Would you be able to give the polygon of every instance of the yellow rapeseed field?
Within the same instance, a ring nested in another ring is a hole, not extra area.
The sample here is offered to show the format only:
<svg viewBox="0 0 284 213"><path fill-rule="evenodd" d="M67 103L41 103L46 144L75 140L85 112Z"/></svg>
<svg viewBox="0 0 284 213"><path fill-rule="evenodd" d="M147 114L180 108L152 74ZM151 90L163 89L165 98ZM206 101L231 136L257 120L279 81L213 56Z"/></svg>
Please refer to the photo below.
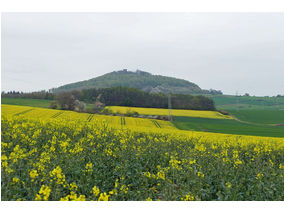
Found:
<svg viewBox="0 0 284 213"><path fill-rule="evenodd" d="M159 128L176 129L170 122L161 120L140 118L136 118L120 116L111 116L95 114L81 113L76 112L72 111L66 111L42 108L25 106L7 105L2 104L1 107L3 114L8 115L18 116L28 118L35 118L43 120L52 119L61 119L75 121L85 121L92 122L97 121L106 123L110 126L118 128L119 127L135 127L139 128L143 127L148 128L155 128L153 129Z"/></svg>
<svg viewBox="0 0 284 213"><path fill-rule="evenodd" d="M146 115L169 115L169 113L168 109L152 108L147 108L131 107L115 106L111 106L109 107L105 107L115 113L120 113L125 114L128 112L138 112L139 114ZM172 115L174 116L178 116L197 117L205 118L222 119L233 119L228 115L224 115L216 111L211 111L191 110L186 110L172 109Z"/></svg>
<svg viewBox="0 0 284 213"><path fill-rule="evenodd" d="M103 116L75 113L66 111L21 107L2 105L1 130L1 200L41 200L82 201L86 200L103 201L126 200L180 200L184 201L205 200L284 200L284 138L261 137L185 131L178 130L168 126L169 122L160 122L156 125L149 119L143 119L114 116Z"/></svg>

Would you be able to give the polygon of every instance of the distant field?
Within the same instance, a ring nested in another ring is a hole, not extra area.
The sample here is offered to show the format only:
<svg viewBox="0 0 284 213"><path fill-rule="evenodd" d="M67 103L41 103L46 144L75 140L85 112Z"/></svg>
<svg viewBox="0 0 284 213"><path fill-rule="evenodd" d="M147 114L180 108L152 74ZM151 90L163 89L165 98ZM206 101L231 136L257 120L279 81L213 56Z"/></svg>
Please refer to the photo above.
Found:
<svg viewBox="0 0 284 213"><path fill-rule="evenodd" d="M271 126L253 125L239 122L235 120L229 119L208 119L204 118L182 117L175 117L173 124L178 128L184 130L190 130L210 132L221 133L233 134L250 135L259 136L280 137L284 137L284 126Z"/></svg>
<svg viewBox="0 0 284 213"><path fill-rule="evenodd" d="M51 100L39 99L34 99L16 98L1 98L1 103L4 104L15 105L30 106L35 107L48 108L50 104Z"/></svg>
<svg viewBox="0 0 284 213"><path fill-rule="evenodd" d="M45 108L49 108L50 103L52 100L39 99L35 99L19 98L1 98L1 103L3 104L14 105L27 106L36 107ZM90 109L94 107L94 105L92 104L88 104L87 102L86 107L88 109Z"/></svg>
<svg viewBox="0 0 284 213"><path fill-rule="evenodd" d="M284 110L238 110L240 111L234 110L228 110L229 112L237 118L243 121L262 124L284 124Z"/></svg>
<svg viewBox="0 0 284 213"><path fill-rule="evenodd" d="M216 111L210 111L190 110L183 110L173 109L172 111L172 115L175 116L179 116L198 117L206 118L221 119L233 119L229 116L227 116L220 113ZM130 107L113 106L109 107L106 107L116 113L120 113L124 114L128 112L129 111L134 112L138 112L139 114L148 115L169 115L169 111L168 109L150 108Z"/></svg>
<svg viewBox="0 0 284 213"><path fill-rule="evenodd" d="M275 110L284 109L284 98L282 97L264 97L244 96L238 96L238 97L230 95L212 95L208 97L210 97L214 100L215 104L218 109L232 110L236 109L243 110Z"/></svg>

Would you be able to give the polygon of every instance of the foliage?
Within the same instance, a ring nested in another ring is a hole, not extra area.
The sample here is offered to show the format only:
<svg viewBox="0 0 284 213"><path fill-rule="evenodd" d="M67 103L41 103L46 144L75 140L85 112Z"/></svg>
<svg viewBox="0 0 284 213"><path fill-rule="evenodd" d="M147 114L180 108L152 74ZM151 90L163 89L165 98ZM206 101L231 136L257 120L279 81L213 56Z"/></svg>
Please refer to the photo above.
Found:
<svg viewBox="0 0 284 213"><path fill-rule="evenodd" d="M80 94L79 99L88 102L94 102L100 94L100 101L108 106L125 106L140 107L163 108L168 108L168 95L160 93L158 94L151 94L134 88L120 87L112 87L114 88L96 89L83 89ZM215 110L214 103L212 99L202 96L197 96L177 94L172 94L171 97L172 107L176 109L184 109L207 110Z"/></svg>
<svg viewBox="0 0 284 213"><path fill-rule="evenodd" d="M50 102L50 104L49 108L52 109L57 109L58 105L57 107L57 102L58 101L54 100Z"/></svg>
<svg viewBox="0 0 284 213"><path fill-rule="evenodd" d="M13 91L3 92L1 93L1 97L10 98L23 98L36 99L40 99L53 100L55 95L47 91L43 90L42 91L26 93L21 92L17 91Z"/></svg>
<svg viewBox="0 0 284 213"><path fill-rule="evenodd" d="M131 106L138 107L168 108L168 95L160 93L151 94L147 92L138 89L125 87L111 87L113 88L95 89L97 88L90 89L76 90L60 92L55 95L52 93L45 92L43 96L36 96L32 98L36 98L44 99L46 96L55 97L61 106L61 109L67 109L72 110L76 107L74 105L75 100L83 101L87 103L94 103L95 107L94 108L95 111L99 111L104 104L107 105ZM212 110L215 110L214 102L209 98L202 96L197 96L177 94L172 94L172 104L173 108L180 109ZM16 95L12 94L8 95L9 98L14 97L18 97L25 98L29 97L29 93L16 93ZM2 97L6 97L7 95L3 94L2 93ZM99 97L99 100L95 100ZM96 105L99 104L99 107Z"/></svg>
<svg viewBox="0 0 284 213"><path fill-rule="evenodd" d="M74 110L75 106L75 100L76 102L75 96L71 93L67 92L64 92L60 93L56 95L56 99L60 105L61 109L68 110Z"/></svg>

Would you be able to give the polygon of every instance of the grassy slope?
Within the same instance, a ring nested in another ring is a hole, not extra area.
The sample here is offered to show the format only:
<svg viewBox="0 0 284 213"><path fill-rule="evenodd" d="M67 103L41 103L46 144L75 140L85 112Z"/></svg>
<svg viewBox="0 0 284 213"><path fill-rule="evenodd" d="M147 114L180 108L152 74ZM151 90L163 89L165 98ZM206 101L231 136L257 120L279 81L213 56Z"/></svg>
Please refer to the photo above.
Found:
<svg viewBox="0 0 284 213"><path fill-rule="evenodd" d="M256 125L248 124L239 122L235 120L215 119L198 118L186 117L175 117L175 121L173 123L177 128L185 130L191 130L211 132L220 133L234 134L249 135L261 136L280 137L284 137L284 126L274 126Z"/></svg>

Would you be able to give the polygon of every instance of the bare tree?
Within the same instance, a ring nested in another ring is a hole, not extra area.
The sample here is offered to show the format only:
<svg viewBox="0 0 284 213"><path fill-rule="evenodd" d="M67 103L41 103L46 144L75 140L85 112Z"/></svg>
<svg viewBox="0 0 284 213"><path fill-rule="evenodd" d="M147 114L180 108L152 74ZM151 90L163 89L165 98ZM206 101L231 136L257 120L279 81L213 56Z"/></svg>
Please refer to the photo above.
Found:
<svg viewBox="0 0 284 213"><path fill-rule="evenodd" d="M58 102L61 108L61 109L70 110L74 110L75 106L75 97L69 92L62 92L56 95L56 99Z"/></svg>

